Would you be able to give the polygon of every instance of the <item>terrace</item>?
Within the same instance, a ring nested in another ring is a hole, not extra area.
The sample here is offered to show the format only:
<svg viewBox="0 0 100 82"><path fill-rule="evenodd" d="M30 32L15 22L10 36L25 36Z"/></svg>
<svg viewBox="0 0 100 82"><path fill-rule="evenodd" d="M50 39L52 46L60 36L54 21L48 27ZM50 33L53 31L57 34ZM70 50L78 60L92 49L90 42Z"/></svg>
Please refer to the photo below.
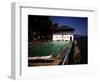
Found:
<svg viewBox="0 0 100 82"><path fill-rule="evenodd" d="M50 22L50 17L48 16L39 16L29 15L28 22L29 22L28 27L28 65L31 66L36 66L53 65L58 65L64 57L67 54L70 47L74 39L74 35L73 33L74 29L68 26L58 26L57 24L53 24L51 20Z"/></svg>

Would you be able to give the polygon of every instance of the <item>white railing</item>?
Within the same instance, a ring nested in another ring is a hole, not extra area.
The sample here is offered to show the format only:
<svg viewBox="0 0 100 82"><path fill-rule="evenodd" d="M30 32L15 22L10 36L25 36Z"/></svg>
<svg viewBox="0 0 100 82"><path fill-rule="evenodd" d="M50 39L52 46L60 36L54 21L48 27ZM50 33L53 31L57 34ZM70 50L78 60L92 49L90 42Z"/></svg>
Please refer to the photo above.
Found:
<svg viewBox="0 0 100 82"><path fill-rule="evenodd" d="M72 47L72 42L70 46L70 47L67 53L64 58L63 63L62 61L62 65L64 65L67 59L69 53Z"/></svg>

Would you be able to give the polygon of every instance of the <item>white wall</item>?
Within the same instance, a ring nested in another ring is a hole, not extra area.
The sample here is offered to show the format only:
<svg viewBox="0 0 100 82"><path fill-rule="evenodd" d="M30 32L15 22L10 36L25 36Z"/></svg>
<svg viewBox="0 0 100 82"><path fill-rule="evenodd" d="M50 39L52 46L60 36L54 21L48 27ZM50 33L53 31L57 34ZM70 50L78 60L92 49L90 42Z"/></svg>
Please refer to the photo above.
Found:
<svg viewBox="0 0 100 82"><path fill-rule="evenodd" d="M54 41L58 40L62 41L62 35L60 34L58 35L53 35L53 39Z"/></svg>
<svg viewBox="0 0 100 82"><path fill-rule="evenodd" d="M62 35L64 34L60 34L56 35L58 34L53 34L53 39L54 41L58 40L63 41L61 40L65 41L68 40L66 41L70 41L70 37L72 37L72 42L74 38L74 35L70 34Z"/></svg>
<svg viewBox="0 0 100 82"><path fill-rule="evenodd" d="M69 42L71 37L73 42L74 36L75 35L70 34L66 35L63 35L63 40L68 40Z"/></svg>
<svg viewBox="0 0 100 82"><path fill-rule="evenodd" d="M0 3L0 82L6 81L4 82L13 81L7 76L10 76L11 62L11 2L20 1L29 2L33 2L35 4L41 4L41 3L48 6L51 5L55 5L55 7L58 6L67 7L67 5L82 6L96 6L98 10L98 14L96 15L97 17L96 23L98 22L97 26L95 28L96 33L93 33L93 36L91 37L95 36L94 41L96 42L92 44L91 47L94 47L95 57L94 59L96 62L97 74L93 75L87 75L89 74L85 75L81 76L82 75L78 76L74 76L76 75L70 76L71 75L67 76L57 77L55 76L54 78L46 79L47 78L43 79L35 79L31 81L31 80L29 81L34 82L32 81L41 82L67 82L65 81L70 82L100 82L100 54L100 28L97 27L100 27L100 0L1 0ZM95 59L96 57L96 60Z"/></svg>

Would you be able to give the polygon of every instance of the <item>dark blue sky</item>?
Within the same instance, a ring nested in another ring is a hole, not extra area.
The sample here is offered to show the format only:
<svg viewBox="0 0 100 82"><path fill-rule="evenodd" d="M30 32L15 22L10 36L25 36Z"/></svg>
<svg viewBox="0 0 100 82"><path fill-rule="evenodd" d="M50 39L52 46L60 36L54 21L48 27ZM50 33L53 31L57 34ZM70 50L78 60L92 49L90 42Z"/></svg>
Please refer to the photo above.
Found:
<svg viewBox="0 0 100 82"><path fill-rule="evenodd" d="M52 22L58 24L58 26L69 26L73 28L75 28L74 34L80 35L87 36L88 24L88 18L86 17L67 17L55 16L51 16L50 19Z"/></svg>

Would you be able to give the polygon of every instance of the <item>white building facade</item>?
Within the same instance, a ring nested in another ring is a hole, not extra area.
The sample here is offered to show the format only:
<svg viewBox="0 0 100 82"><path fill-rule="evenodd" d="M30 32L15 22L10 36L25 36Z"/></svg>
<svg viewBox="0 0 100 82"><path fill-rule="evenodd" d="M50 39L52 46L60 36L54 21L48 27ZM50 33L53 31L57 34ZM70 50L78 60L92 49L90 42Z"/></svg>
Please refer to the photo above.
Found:
<svg viewBox="0 0 100 82"><path fill-rule="evenodd" d="M54 33L53 36L53 40L56 41L73 41L74 39L74 34L72 33Z"/></svg>
<svg viewBox="0 0 100 82"><path fill-rule="evenodd" d="M68 26L61 26L58 28L53 29L53 40L56 41L73 41L74 39L74 31L75 29Z"/></svg>

